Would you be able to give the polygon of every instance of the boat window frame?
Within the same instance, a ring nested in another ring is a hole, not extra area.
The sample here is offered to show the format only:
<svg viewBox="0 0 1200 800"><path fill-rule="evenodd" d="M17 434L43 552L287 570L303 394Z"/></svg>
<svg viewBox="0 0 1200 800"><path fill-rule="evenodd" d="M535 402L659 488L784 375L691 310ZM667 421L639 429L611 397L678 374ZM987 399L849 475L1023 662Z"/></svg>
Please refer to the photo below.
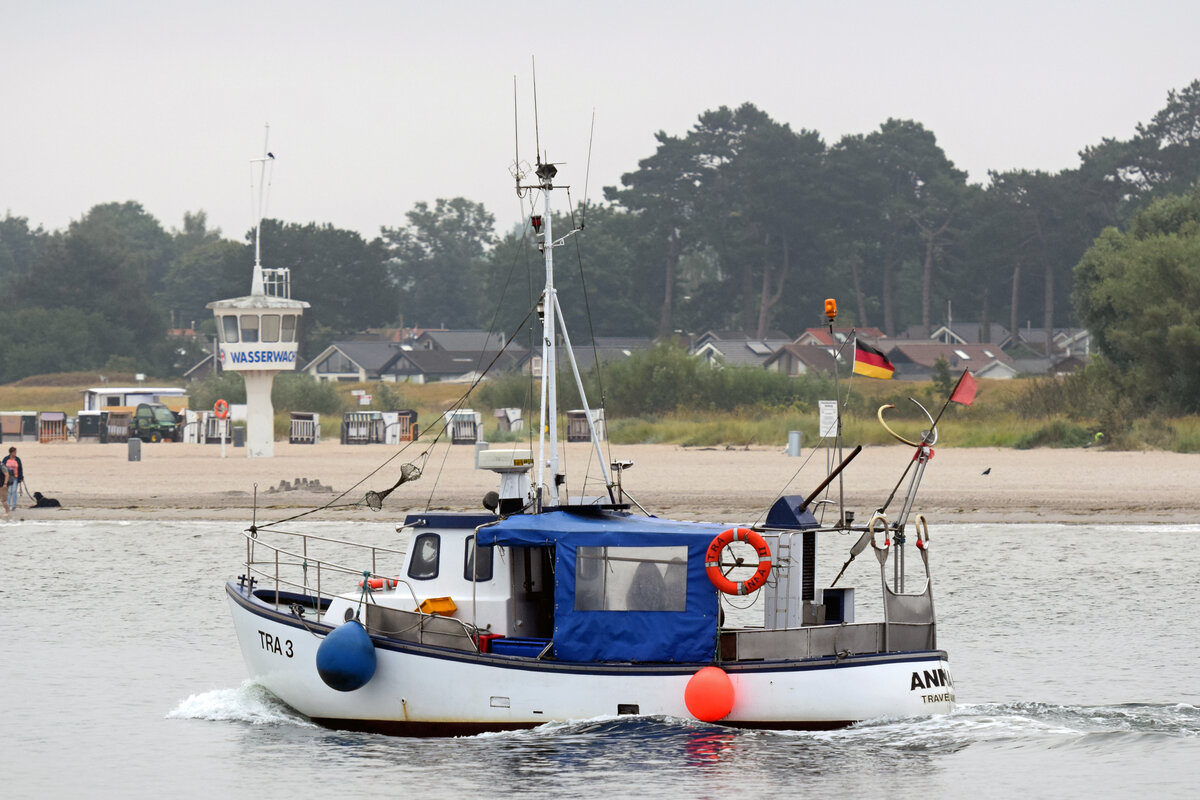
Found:
<svg viewBox="0 0 1200 800"><path fill-rule="evenodd" d="M410 551L411 555L407 572L408 577L413 580L433 580L437 578L440 572L441 535L435 532L424 532L417 535L413 540ZM434 542L434 554L432 560L432 574L416 573L415 571L418 565L419 548L426 539Z"/></svg>
<svg viewBox="0 0 1200 800"><path fill-rule="evenodd" d="M611 546L579 546L576 557L574 611L647 612L666 613L687 612L688 550L687 545Z"/></svg>
<svg viewBox="0 0 1200 800"><path fill-rule="evenodd" d="M483 583L491 581L494 576L494 545L475 546L476 536L473 534L467 537L464 546L464 565L463 574L466 581L476 583ZM482 551L486 551L486 558L476 562L476 556L482 553ZM486 566L486 573L481 573L480 566Z"/></svg>

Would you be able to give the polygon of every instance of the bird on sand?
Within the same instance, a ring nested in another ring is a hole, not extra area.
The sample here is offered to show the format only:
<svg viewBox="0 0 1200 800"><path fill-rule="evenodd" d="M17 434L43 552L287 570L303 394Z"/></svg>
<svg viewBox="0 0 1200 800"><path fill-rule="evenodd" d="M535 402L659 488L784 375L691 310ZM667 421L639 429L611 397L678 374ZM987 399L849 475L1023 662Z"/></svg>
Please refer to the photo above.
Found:
<svg viewBox="0 0 1200 800"><path fill-rule="evenodd" d="M982 475L986 475L990 474L991 469L988 466L982 473Z"/></svg>

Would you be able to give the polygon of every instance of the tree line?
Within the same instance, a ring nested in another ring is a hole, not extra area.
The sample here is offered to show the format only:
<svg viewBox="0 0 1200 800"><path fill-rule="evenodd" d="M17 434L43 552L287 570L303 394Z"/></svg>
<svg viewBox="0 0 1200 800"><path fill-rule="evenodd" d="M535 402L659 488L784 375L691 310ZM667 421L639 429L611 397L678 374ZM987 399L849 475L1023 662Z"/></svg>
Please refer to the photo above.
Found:
<svg viewBox="0 0 1200 800"><path fill-rule="evenodd" d="M877 327L894 336L915 325L928 330L952 316L1019 328L1092 325L1101 319L1077 306L1076 266L1107 227L1122 235L1157 198L1187 195L1200 177L1200 80L1168 95L1166 105L1127 140L1109 139L1082 148L1078 166L1055 173L1023 170L990 173L986 185L970 183L920 122L890 118L876 130L826 143L817 130L793 129L752 104L708 110L681 136L658 132L656 149L594 203L580 203L555 219L555 231L584 228L559 255L560 289L576 339L608 335L668 336L725 327L760 337L777 328L791 334L819 323L823 297L840 297L843 323ZM162 376L180 374L199 358L190 346L165 335L170 327L213 330L207 302L248 293L253 239L232 240L209 227L203 211L186 214L181 228L167 230L136 201L99 204L60 231L46 231L9 212L0 221L0 285L8 310L1 318L0 382L34 374L103 368L113 362ZM481 203L454 197L415 205L396 227L384 227L374 239L327 224L265 220L261 231L265 266L291 267L294 295L311 303L301 343L301 357L310 357L339 335L376 327L407 326L495 329L520 336L541 287L540 259L528 224L497 233L493 216ZM579 271L584 281L569 281L566 271Z"/></svg>

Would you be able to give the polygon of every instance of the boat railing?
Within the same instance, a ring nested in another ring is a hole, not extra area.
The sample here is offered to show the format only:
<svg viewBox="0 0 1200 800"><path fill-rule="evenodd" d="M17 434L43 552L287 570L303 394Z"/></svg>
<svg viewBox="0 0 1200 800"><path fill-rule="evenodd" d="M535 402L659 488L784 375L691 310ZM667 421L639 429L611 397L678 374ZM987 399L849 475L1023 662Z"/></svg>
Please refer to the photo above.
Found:
<svg viewBox="0 0 1200 800"><path fill-rule="evenodd" d="M828 657L843 658L854 655L869 655L934 649L935 643L935 625L933 621L920 622L882 622L817 625L783 629L728 629L721 632L721 659L725 661L783 660Z"/></svg>
<svg viewBox="0 0 1200 800"><path fill-rule="evenodd" d="M402 584L411 596L415 607L418 603L413 587L405 580L380 574L379 564L381 557L395 557L402 561L404 554L403 550L298 532L273 530L269 534L286 538L289 543L296 542L289 548L279 543L263 540L264 531L259 529L243 532L246 543L246 557L245 566L248 576L257 578L265 588L269 584L275 585L275 607L290 605L282 595L282 587L297 590L313 599L318 621L323 609L322 599L334 595L334 591L326 592L323 585L333 576L354 576L362 582L378 579L398 588ZM309 545L319 543L323 546L348 548L352 551L365 551L369 565L352 566L316 556Z"/></svg>
<svg viewBox="0 0 1200 800"><path fill-rule="evenodd" d="M427 614L419 610L410 611L377 604L369 604L366 608L365 627L370 634L400 641L413 642L466 651L479 652L478 628L464 621L436 614Z"/></svg>

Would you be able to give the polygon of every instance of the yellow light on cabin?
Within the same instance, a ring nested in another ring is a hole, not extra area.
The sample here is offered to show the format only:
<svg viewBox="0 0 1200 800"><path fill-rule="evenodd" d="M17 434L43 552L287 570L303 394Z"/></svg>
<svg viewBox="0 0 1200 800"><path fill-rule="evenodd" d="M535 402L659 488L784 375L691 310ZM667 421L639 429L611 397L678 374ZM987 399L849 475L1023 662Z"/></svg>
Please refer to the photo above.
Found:
<svg viewBox="0 0 1200 800"><path fill-rule="evenodd" d="M829 298L824 301L825 315L831 322L837 317L837 303L835 298Z"/></svg>

